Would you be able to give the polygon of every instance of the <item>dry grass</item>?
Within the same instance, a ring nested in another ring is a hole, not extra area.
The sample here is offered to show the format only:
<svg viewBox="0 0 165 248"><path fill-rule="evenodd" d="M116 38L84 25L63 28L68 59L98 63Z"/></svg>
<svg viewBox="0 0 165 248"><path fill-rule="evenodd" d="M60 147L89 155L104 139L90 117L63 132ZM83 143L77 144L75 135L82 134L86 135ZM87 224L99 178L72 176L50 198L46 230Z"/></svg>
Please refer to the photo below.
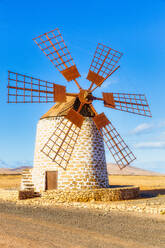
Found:
<svg viewBox="0 0 165 248"><path fill-rule="evenodd" d="M22 175L0 175L0 188L7 189L18 189L20 188L21 176Z"/></svg>
<svg viewBox="0 0 165 248"><path fill-rule="evenodd" d="M150 190L155 189L159 190L160 189L165 190L165 176L130 176L122 175L124 176L118 175L110 175L109 178L110 185L135 185L139 186L141 190ZM19 189L21 180L21 175L0 175L0 188L7 189Z"/></svg>
<svg viewBox="0 0 165 248"><path fill-rule="evenodd" d="M134 185L139 186L141 190L158 189L165 189L165 176L138 176L116 175L110 175L109 178L110 185Z"/></svg>

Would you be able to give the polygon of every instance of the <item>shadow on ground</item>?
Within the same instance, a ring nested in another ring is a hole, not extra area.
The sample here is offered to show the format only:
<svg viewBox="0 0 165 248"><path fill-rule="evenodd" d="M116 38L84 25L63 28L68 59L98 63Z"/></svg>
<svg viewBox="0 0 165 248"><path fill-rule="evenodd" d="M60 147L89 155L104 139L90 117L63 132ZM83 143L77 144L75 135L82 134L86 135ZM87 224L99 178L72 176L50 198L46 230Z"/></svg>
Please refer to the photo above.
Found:
<svg viewBox="0 0 165 248"><path fill-rule="evenodd" d="M140 190L139 197L140 198L150 198L159 196L164 195L165 195L165 188L161 189L163 188L159 189L150 189ZM131 187L134 185L111 185L110 188L120 188L127 187Z"/></svg>
<svg viewBox="0 0 165 248"><path fill-rule="evenodd" d="M148 190L140 190L140 197L143 198L148 198L155 197L159 195L165 195L165 189L150 189Z"/></svg>
<svg viewBox="0 0 165 248"><path fill-rule="evenodd" d="M110 185L110 188L118 188L129 187L133 187L135 185Z"/></svg>

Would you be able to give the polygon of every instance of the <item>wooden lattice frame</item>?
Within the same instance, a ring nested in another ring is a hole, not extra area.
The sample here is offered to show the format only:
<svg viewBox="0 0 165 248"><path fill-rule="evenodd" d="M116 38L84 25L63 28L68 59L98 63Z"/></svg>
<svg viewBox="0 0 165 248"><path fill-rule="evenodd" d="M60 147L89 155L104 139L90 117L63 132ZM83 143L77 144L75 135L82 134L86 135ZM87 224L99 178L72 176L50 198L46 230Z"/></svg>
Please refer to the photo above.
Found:
<svg viewBox="0 0 165 248"><path fill-rule="evenodd" d="M113 156L116 162L120 168L121 169L128 165L134 160L135 160L135 156L134 155L124 141L120 135L112 124L107 118L104 113L100 113L102 114L96 114L96 115L93 120L94 120L95 123L97 128L102 136L104 141L106 144L109 150Z"/></svg>
<svg viewBox="0 0 165 248"><path fill-rule="evenodd" d="M121 169L127 166L136 159L136 158L124 141L110 121L109 124L104 127L100 129L100 131L103 137L104 141L115 160L117 164L120 168Z"/></svg>
<svg viewBox="0 0 165 248"><path fill-rule="evenodd" d="M54 86L55 84L50 82L34 78L35 77L26 76L22 74L16 73L9 71L8 74L8 103L45 103L54 102Z"/></svg>
<svg viewBox="0 0 165 248"><path fill-rule="evenodd" d="M66 45L58 28L57 28L53 30L33 39L39 47L53 64L62 74L66 79L68 81L74 80L79 77L80 77L80 75L75 64L71 55Z"/></svg>
<svg viewBox="0 0 165 248"><path fill-rule="evenodd" d="M110 107L115 109L132 113L136 114L150 117L152 116L150 111L148 103L145 95L143 94L136 94L118 93L103 93L103 98L105 107Z"/></svg>
<svg viewBox="0 0 165 248"><path fill-rule="evenodd" d="M66 169L67 165L69 162L72 153L76 143L78 136L79 136L80 128L75 125L68 120L64 118L62 118L62 119L57 126L55 130L44 146L41 151L53 161L64 169Z"/></svg>
<svg viewBox="0 0 165 248"><path fill-rule="evenodd" d="M90 66L89 71L87 77L88 80L97 85L101 86L100 83L103 79L104 79L111 73L118 62L122 55L123 54L116 50L115 50L104 45L99 43L97 47L95 52L94 57Z"/></svg>

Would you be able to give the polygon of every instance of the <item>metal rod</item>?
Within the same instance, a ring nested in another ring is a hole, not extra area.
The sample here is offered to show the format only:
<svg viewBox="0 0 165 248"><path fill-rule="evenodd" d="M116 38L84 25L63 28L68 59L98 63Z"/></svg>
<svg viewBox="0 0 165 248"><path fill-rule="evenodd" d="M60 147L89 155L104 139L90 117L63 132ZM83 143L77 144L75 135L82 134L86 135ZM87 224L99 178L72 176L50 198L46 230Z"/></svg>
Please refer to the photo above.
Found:
<svg viewBox="0 0 165 248"><path fill-rule="evenodd" d="M15 86L17 87L13 86L8 86L8 88L19 90L23 90L36 92L45 93L52 94L55 92L42 90L33 89L29 88L30 89L26 88L19 87ZM66 93L67 96L74 96L75 97L79 95L76 93Z"/></svg>
<svg viewBox="0 0 165 248"><path fill-rule="evenodd" d="M90 91L92 88L94 84L94 82L92 82L88 90Z"/></svg>
<svg viewBox="0 0 165 248"><path fill-rule="evenodd" d="M29 88L16 87L12 86L8 86L8 88L19 90L24 90L31 91L44 93L53 94L53 92L51 91L38 90L34 89L29 89L31 88L27 89Z"/></svg>
<svg viewBox="0 0 165 248"><path fill-rule="evenodd" d="M93 111L95 115L98 115L95 109L91 103L90 106Z"/></svg>
<svg viewBox="0 0 165 248"><path fill-rule="evenodd" d="M119 101L115 100L114 99L115 103L121 103L135 105L140 106L144 106L144 107L149 105L143 104L135 103L123 101ZM99 100L104 101L104 99L103 98L93 97L92 96L92 100ZM109 103L109 105L110 105L110 104Z"/></svg>
<svg viewBox="0 0 165 248"><path fill-rule="evenodd" d="M74 81L79 89L80 91L82 89L77 80L75 78Z"/></svg>
<svg viewBox="0 0 165 248"><path fill-rule="evenodd" d="M78 93L66 93L67 96L74 96L74 97L78 96Z"/></svg>
<svg viewBox="0 0 165 248"><path fill-rule="evenodd" d="M91 90L91 93L98 87L108 78L118 69L119 69L120 66L119 66L115 68L111 73L106 76L106 78L101 81L96 87Z"/></svg>

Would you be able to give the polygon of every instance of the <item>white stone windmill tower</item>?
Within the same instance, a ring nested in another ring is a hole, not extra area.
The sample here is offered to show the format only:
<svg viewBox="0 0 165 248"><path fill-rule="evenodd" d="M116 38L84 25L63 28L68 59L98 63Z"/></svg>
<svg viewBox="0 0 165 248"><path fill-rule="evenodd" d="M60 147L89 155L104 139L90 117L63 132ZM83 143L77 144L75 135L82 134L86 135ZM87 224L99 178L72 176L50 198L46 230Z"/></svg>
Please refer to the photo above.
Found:
<svg viewBox="0 0 165 248"><path fill-rule="evenodd" d="M88 90L84 89L79 85L77 79L80 75L74 62L58 29L56 29L33 39L39 47L65 78L68 82L74 81L80 92L76 93L66 93L66 87L46 81L23 75L17 73L9 72L8 79L8 102L27 102L32 103L36 102L43 103L57 102L47 113L43 115L39 121L37 128L37 132L34 161L34 166L31 172L31 183L34 187L36 191L42 191L46 189L76 189L105 188L109 186L106 164L104 146L104 141L119 167L122 168L130 164L136 158L133 154L123 140L112 124L107 118L104 113L98 114L91 103L96 100L104 102L104 106L114 109L151 117L151 115L145 95L139 94L111 93L102 93L102 98L93 97L93 91L98 87L120 67L116 65L121 57L122 53L98 43L87 77L91 84ZM25 184L22 184L23 189Z"/></svg>

